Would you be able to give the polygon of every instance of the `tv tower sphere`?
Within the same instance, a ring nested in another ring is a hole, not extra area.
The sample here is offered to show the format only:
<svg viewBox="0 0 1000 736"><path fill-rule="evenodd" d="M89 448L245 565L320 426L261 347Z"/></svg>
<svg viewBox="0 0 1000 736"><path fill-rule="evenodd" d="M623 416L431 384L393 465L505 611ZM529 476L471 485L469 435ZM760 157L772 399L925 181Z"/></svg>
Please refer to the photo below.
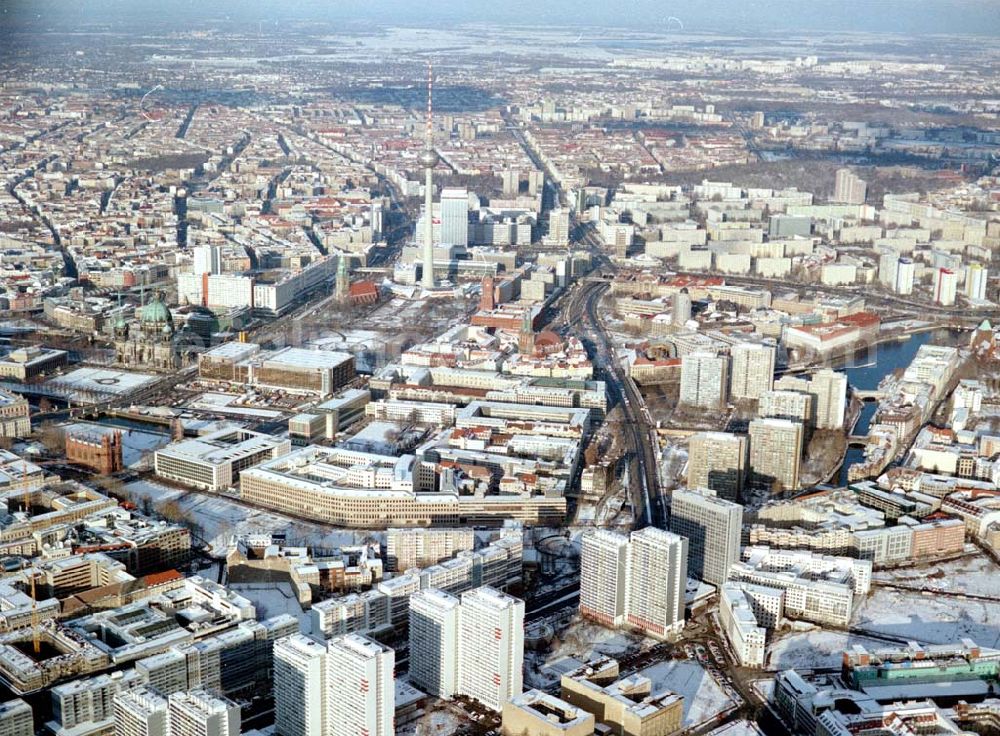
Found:
<svg viewBox="0 0 1000 736"><path fill-rule="evenodd" d="M436 150L432 148L426 148L418 155L418 160L422 167L426 169L432 169L436 167L440 161L440 156Z"/></svg>

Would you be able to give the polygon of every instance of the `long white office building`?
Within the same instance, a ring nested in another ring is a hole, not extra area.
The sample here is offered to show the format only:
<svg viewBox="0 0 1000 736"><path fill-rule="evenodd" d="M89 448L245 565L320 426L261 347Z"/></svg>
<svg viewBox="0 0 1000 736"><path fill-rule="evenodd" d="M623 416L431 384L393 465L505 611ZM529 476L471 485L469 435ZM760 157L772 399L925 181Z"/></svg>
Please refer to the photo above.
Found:
<svg viewBox="0 0 1000 736"><path fill-rule="evenodd" d="M263 462L277 458L289 452L291 448L290 440L239 428L227 428L204 436L171 443L154 454L155 471L158 476L207 491L217 491L234 486L238 480L242 471Z"/></svg>
<svg viewBox="0 0 1000 736"><path fill-rule="evenodd" d="M784 591L784 614L789 617L838 626L846 626L850 621L856 596L862 599L870 588L872 566L871 561L821 555L806 551L781 550L760 546L752 546L744 549L743 560L731 565L729 577L732 581L751 583Z"/></svg>
<svg viewBox="0 0 1000 736"><path fill-rule="evenodd" d="M784 593L781 589L731 582L727 582L719 588L719 619L721 627L733 651L742 666L759 668L764 666L767 628L772 628L781 617Z"/></svg>

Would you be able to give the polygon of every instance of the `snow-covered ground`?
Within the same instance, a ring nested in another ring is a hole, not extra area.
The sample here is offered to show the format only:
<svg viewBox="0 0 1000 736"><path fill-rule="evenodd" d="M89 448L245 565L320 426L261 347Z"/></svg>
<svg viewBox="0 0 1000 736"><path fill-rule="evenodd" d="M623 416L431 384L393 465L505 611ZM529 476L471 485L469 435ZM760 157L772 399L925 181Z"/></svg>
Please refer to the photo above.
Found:
<svg viewBox="0 0 1000 736"><path fill-rule="evenodd" d="M290 614L299 619L301 631L310 632L309 615L303 611L290 584L286 582L259 583L229 583L228 587L251 601L256 608L257 618L262 619L269 618L284 614Z"/></svg>
<svg viewBox="0 0 1000 736"><path fill-rule="evenodd" d="M768 670L834 668L840 666L843 651L854 644L860 644L868 648L884 648L888 643L839 631L828 631L816 628L808 631L795 631L774 640L768 647Z"/></svg>
<svg viewBox="0 0 1000 736"><path fill-rule="evenodd" d="M762 732L755 723L745 720L736 720L710 732L707 736L762 736Z"/></svg>
<svg viewBox="0 0 1000 736"><path fill-rule="evenodd" d="M683 727L689 728L702 724L735 705L734 701L725 693L710 674L694 661L670 660L650 666L639 673L651 679L653 693L664 688L684 696L684 714Z"/></svg>
<svg viewBox="0 0 1000 736"><path fill-rule="evenodd" d="M669 443L663 448L660 466L660 473L661 481L668 487L674 487L683 481L683 473L688 461L688 452L686 448Z"/></svg>
<svg viewBox="0 0 1000 736"><path fill-rule="evenodd" d="M875 583L886 582L945 591L952 593L964 593L983 596L991 596L1000 600L1000 567L992 559L977 551L975 555L945 563L924 565L895 570L876 571L873 575Z"/></svg>
<svg viewBox="0 0 1000 736"><path fill-rule="evenodd" d="M876 587L855 613L852 623L856 627L924 643L954 643L965 637L973 639L981 646L995 648L1000 646L1000 602L996 603L960 599L953 596L926 595ZM993 586L997 585L994 577Z"/></svg>
<svg viewBox="0 0 1000 736"><path fill-rule="evenodd" d="M258 510L244 506L229 498L186 492L148 481L138 481L124 485L124 489L137 501L142 498L151 498L155 510L159 511L166 502L175 501L182 511L200 525L203 538L211 545L213 555L224 556L229 537L234 534L259 533L285 533L292 542L330 548L360 543L363 539L379 535L371 533L332 529L304 521L294 520L279 514Z"/></svg>

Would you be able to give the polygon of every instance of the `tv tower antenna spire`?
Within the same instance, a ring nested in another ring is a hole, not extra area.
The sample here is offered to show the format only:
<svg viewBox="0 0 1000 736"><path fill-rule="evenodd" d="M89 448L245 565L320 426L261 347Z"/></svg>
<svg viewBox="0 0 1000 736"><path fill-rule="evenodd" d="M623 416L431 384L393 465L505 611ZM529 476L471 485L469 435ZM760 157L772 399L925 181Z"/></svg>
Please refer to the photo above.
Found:
<svg viewBox="0 0 1000 736"><path fill-rule="evenodd" d="M426 127L425 136L425 147L419 158L419 162L425 169L425 204L422 266L421 283L424 288L429 290L434 288L433 260L433 170L440 161L440 157L433 145L433 64L428 61L427 98Z"/></svg>

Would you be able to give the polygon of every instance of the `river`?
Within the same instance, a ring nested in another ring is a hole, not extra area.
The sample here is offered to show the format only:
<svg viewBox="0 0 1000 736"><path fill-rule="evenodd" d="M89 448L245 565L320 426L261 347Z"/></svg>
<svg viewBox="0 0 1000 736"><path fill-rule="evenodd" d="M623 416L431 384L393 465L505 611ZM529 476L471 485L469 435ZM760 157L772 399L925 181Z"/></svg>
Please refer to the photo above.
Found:
<svg viewBox="0 0 1000 736"><path fill-rule="evenodd" d="M942 329L913 335L903 341L886 343L875 346L868 355L857 355L854 363L855 367L842 368L847 375L850 386L864 390L873 390L877 388L882 378L899 369L903 369L909 365L921 345L932 344L959 346L967 343L970 333L955 330ZM852 434L863 435L868 433L870 423L878 406L877 402L871 401L864 404ZM849 447L840 471L840 485L847 485L847 467L863 460L863 448Z"/></svg>

